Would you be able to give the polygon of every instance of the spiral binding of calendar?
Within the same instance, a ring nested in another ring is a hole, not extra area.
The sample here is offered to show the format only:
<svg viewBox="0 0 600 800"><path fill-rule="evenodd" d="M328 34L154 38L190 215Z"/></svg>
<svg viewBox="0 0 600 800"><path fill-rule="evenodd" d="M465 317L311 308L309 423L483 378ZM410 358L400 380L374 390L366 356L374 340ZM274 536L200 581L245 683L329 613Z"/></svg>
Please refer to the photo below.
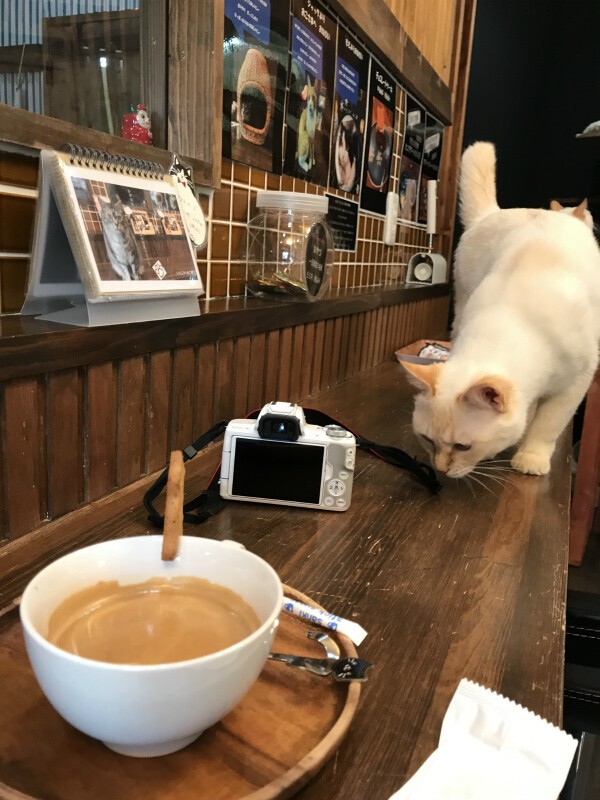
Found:
<svg viewBox="0 0 600 800"><path fill-rule="evenodd" d="M105 151L76 144L68 143L61 148L68 156L71 164L75 164L79 166L108 171L115 173L163 180L165 176L165 169L157 162L126 156L111 154Z"/></svg>

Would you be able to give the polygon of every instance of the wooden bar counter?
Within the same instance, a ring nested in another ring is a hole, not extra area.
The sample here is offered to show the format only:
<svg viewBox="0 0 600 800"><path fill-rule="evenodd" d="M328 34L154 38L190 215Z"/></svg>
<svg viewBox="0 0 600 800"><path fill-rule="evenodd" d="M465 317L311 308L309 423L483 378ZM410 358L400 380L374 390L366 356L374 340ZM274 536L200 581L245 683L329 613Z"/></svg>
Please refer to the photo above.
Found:
<svg viewBox="0 0 600 800"><path fill-rule="evenodd" d="M337 753L297 796L306 800L385 800L405 783L437 745L442 719L460 679L465 677L496 690L556 724L561 724L570 483L570 447L564 434L554 457L551 475L539 478L509 473L506 484L485 480L488 490L447 479L440 494L433 496L407 473L359 450L350 509L343 514L234 502L202 526L185 526L185 534L237 540L272 564L284 582L307 595L330 611L358 622L369 632L358 653L375 665L362 692L358 711ZM144 480L40 528L25 546L17 540L0 549L0 579L5 602L18 594L29 577L57 555L85 544L117 536L153 533L140 501L149 480ZM399 363L388 361L304 403L338 418L364 436L422 456L411 428L412 397ZM194 496L207 484L221 453L215 446L187 465L186 500ZM50 532L57 547L49 554L46 544Z"/></svg>

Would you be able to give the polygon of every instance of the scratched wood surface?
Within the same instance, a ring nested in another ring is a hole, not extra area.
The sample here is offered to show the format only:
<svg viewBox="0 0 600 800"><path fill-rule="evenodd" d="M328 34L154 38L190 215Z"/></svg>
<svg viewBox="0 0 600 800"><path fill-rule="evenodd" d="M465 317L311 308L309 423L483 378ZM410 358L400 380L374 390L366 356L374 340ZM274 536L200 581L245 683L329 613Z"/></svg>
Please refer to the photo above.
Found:
<svg viewBox="0 0 600 800"><path fill-rule="evenodd" d="M72 359L71 345L93 331L77 331L75 339L51 333L30 352L31 360L21 357L32 375L7 377L0 385L0 451L4 452L7 466L0 487L0 526L4 541L27 535L46 520L53 520L165 466L171 448L184 448L219 420L240 417L271 399L300 401L324 389L338 385L357 372L391 357L396 348L423 336L443 333L448 297L414 299L420 311L416 317L408 306L388 306L300 324L287 324L265 333L244 328L208 343L190 336L191 322L179 329L188 338L182 342L177 335L168 348L149 330L150 341L132 343L131 335L123 336L123 347L98 364L96 348L116 339L113 329L105 329L101 342L94 339L86 353ZM0 371L20 346L0 337ZM410 316L411 325L402 326L403 315Z"/></svg>
<svg viewBox="0 0 600 800"><path fill-rule="evenodd" d="M235 502L200 527L186 526L186 534L235 539L270 562L284 581L314 598L330 611L359 621L369 633L358 654L376 664L372 677L365 685L357 715L336 757L297 796L303 800L329 800L335 798L385 800L411 776L436 746L443 716L460 679L466 677L502 693L554 723L561 723L570 483L570 448L567 434L559 442L550 475L542 478L512 474L505 486L489 481L489 491L450 480L434 498L406 473L364 453L358 453L351 507L344 514ZM0 549L0 606L19 594L28 578L60 553L102 539L152 532L140 503L147 481L141 481L45 526ZM383 443L396 444L413 455L419 449L410 425L411 396L399 364L388 361L310 399L310 405L341 419L363 435ZM219 459L218 447L188 463L186 498L194 497L206 485Z"/></svg>

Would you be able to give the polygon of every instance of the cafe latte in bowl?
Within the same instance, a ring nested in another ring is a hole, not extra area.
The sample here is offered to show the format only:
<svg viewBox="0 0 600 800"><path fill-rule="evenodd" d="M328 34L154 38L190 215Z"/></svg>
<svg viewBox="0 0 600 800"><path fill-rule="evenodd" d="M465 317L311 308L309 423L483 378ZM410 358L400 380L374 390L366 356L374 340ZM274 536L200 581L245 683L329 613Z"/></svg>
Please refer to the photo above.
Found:
<svg viewBox="0 0 600 800"><path fill-rule="evenodd" d="M225 715L242 699L263 669L275 632L283 595L280 578L266 562L234 543L182 536L176 560L161 561L162 536L144 536L106 542L78 550L55 561L35 576L26 588L21 601L21 617L29 659L42 690L55 709L75 727L127 756L161 756L186 746Z"/></svg>

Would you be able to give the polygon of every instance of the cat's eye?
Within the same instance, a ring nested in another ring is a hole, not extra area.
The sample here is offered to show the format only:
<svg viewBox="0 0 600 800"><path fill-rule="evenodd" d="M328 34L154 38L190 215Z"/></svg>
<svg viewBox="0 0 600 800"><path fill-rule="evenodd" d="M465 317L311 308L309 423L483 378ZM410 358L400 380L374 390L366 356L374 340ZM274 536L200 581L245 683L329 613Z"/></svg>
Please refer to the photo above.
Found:
<svg viewBox="0 0 600 800"><path fill-rule="evenodd" d="M421 437L429 444L433 446L434 444L433 440L427 436L423 434L420 434Z"/></svg>
<svg viewBox="0 0 600 800"><path fill-rule="evenodd" d="M455 443L453 446L454 449L458 451L467 451L471 449L471 444Z"/></svg>

